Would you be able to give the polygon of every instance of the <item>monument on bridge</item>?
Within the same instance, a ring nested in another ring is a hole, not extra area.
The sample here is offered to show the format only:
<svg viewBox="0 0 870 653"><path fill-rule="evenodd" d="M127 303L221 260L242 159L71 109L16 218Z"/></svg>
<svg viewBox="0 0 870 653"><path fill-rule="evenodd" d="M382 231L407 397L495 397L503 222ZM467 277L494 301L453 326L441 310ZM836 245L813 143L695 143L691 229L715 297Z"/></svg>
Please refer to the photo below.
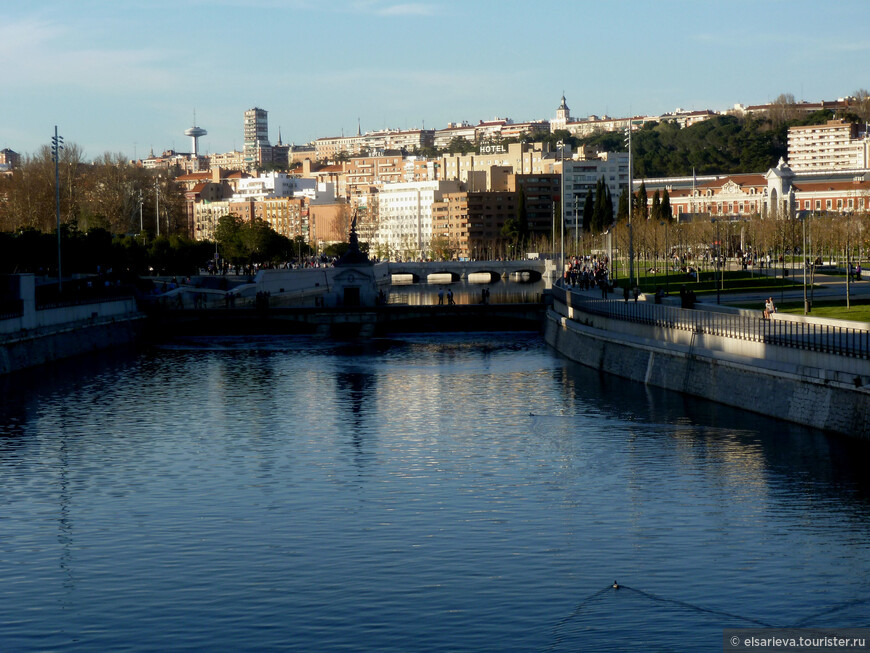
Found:
<svg viewBox="0 0 870 653"><path fill-rule="evenodd" d="M350 307L371 307L385 302L385 295L379 290L373 263L360 248L356 228L356 216L351 223L349 250L335 263L336 270L333 280L333 290L339 306Z"/></svg>

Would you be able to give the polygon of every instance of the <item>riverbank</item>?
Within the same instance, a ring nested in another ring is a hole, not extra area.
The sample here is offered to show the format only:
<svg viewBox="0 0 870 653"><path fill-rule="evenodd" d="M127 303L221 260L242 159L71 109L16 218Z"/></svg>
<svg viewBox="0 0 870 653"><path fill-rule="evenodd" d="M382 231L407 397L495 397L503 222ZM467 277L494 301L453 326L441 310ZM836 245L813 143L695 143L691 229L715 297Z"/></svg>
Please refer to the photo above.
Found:
<svg viewBox="0 0 870 653"><path fill-rule="evenodd" d="M705 317L703 305L694 310L652 305L638 308L639 320L628 320L607 312L612 301L593 306L579 293L555 289L553 307L546 315L544 336L547 343L562 354L585 365L629 379L827 431L870 440L870 362L866 357L837 355L814 345L805 326L787 326L774 332L757 317L736 312L733 319L710 317L713 328L707 329L698 319ZM870 336L855 330L856 337L870 340ZM796 334L791 342L779 333ZM726 315L724 307L709 316Z"/></svg>
<svg viewBox="0 0 870 653"><path fill-rule="evenodd" d="M0 320L0 374L5 374L75 356L119 346L135 344L142 332L146 317L138 309L134 297L112 293L43 306L37 306L34 275L8 275L4 279L14 299L9 304L15 307Z"/></svg>

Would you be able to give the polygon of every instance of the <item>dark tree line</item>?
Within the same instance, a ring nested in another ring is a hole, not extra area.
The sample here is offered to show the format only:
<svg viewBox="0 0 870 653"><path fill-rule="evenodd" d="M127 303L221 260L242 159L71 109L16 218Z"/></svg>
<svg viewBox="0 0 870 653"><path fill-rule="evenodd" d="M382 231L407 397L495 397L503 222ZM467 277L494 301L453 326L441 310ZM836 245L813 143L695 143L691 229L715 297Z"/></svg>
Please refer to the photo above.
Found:
<svg viewBox="0 0 870 653"><path fill-rule="evenodd" d="M65 278L75 274L107 273L110 269L117 276L143 276L151 274L194 274L214 253L214 243L193 241L179 236L165 236L147 241L135 236L113 235L103 228L93 228L84 233L72 225L61 225L61 267ZM58 242L56 233L44 232L34 228L27 228L12 232L0 232L0 273L32 273L51 277L57 274Z"/></svg>

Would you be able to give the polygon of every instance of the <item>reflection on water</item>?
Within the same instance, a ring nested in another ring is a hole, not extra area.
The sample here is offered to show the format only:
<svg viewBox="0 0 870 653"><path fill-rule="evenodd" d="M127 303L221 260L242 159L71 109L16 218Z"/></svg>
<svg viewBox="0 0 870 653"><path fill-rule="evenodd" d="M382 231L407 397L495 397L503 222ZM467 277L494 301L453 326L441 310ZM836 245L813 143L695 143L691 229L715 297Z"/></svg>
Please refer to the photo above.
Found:
<svg viewBox="0 0 870 653"><path fill-rule="evenodd" d="M483 292L488 289L489 295L487 301L491 303L519 303L540 302L545 286L543 281L515 281L508 278L488 283L470 283L464 280L447 283L395 283L389 288L388 303L419 305L437 304L439 291L445 293L444 303L447 303L446 295L447 289L452 290L456 304L478 304L484 301Z"/></svg>
<svg viewBox="0 0 870 653"><path fill-rule="evenodd" d="M870 501L866 446L597 373L558 358L532 334L427 335L344 343L299 337L191 338L148 351L72 361L0 380L6 401L0 407L0 605L2 650L318 650L438 651L721 650L721 628L760 625L867 626Z"/></svg>

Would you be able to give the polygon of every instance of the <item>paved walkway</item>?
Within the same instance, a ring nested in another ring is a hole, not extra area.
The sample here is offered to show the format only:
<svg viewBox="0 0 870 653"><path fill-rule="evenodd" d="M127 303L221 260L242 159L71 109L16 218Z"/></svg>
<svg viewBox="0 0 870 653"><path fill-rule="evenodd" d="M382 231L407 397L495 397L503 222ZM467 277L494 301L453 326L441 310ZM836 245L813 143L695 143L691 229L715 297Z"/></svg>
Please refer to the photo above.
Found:
<svg viewBox="0 0 870 653"><path fill-rule="evenodd" d="M803 301L803 290L801 286L780 291L768 289L762 291L731 294L726 292L721 295L721 303L729 304L758 302L760 309L768 297L773 296L774 302L781 301ZM811 277L807 276L807 297L816 301L821 300L833 300L838 299L845 302L846 296L846 281L845 277L820 274L816 273L815 277L814 290L809 287ZM865 275L864 280L857 282L853 281L849 285L849 291L851 299L870 299L870 281ZM802 284L803 276L799 271L794 280ZM711 295L705 295L705 301L710 302Z"/></svg>

